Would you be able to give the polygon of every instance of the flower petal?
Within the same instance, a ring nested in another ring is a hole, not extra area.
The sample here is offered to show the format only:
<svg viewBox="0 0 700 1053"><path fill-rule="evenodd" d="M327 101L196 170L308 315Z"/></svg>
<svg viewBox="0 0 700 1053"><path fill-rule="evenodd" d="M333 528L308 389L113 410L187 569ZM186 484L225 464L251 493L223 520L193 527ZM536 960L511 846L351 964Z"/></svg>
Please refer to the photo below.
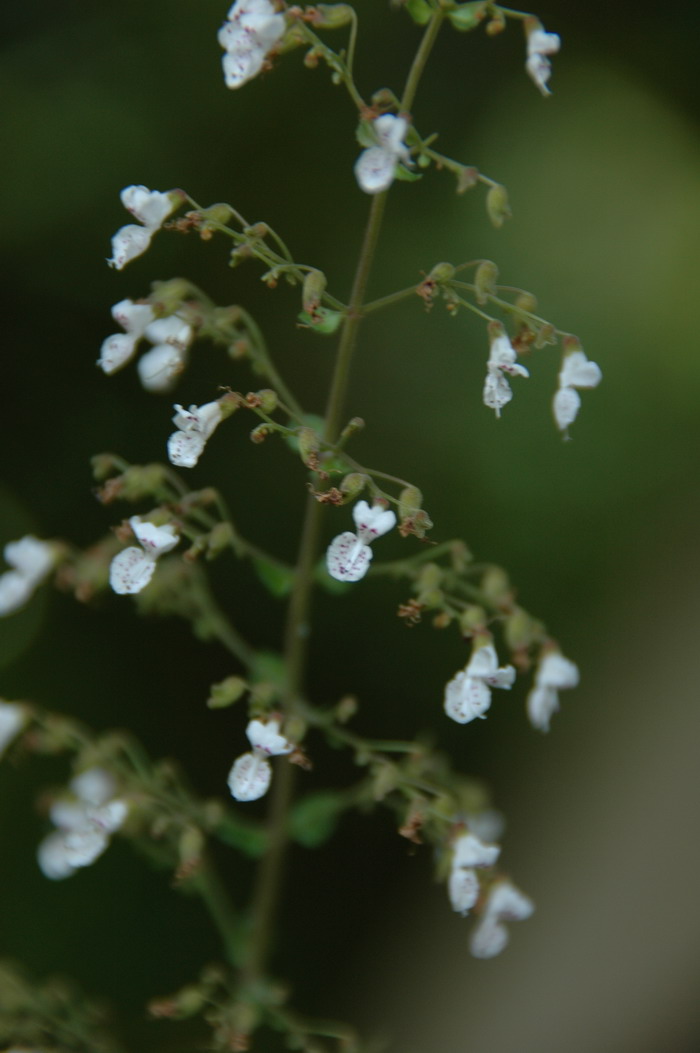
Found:
<svg viewBox="0 0 700 1053"><path fill-rule="evenodd" d="M228 776L228 786L233 797L238 801L246 802L258 799L265 795L270 785L272 771L269 762L259 754L254 752L248 752L237 758Z"/></svg>
<svg viewBox="0 0 700 1053"><path fill-rule="evenodd" d="M349 531L335 537L328 548L326 558L328 573L338 581L355 582L364 577L368 570L373 554L371 548L360 540L356 534Z"/></svg>
<svg viewBox="0 0 700 1053"><path fill-rule="evenodd" d="M109 579L112 589L119 594L134 594L140 592L150 581L153 575L156 563L154 558L148 555L140 548L132 546L117 554L111 562Z"/></svg>

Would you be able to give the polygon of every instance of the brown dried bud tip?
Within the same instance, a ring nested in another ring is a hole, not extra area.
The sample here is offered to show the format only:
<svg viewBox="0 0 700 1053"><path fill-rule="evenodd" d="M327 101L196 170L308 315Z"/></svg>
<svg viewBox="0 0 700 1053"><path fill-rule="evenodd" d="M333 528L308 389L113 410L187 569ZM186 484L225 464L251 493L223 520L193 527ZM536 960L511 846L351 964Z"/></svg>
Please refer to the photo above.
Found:
<svg viewBox="0 0 700 1053"><path fill-rule="evenodd" d="M297 746L289 756L289 762L300 767L305 771L309 771L313 769L313 763L301 747Z"/></svg>
<svg viewBox="0 0 700 1053"><path fill-rule="evenodd" d="M398 617L404 619L405 623L409 628L421 622L421 615L424 605L420 603L415 599L411 599L405 604L400 604L397 610Z"/></svg>
<svg viewBox="0 0 700 1053"><path fill-rule="evenodd" d="M422 839L419 833L424 823L425 817L418 802L414 802L411 807L405 821L398 831L399 835L409 840L415 844L422 844Z"/></svg>
<svg viewBox="0 0 700 1053"><path fill-rule="evenodd" d="M160 1019L172 1018L176 1016L178 1012L178 1007L176 1001L171 998L151 1001L148 1005L148 1012L154 1017Z"/></svg>
<svg viewBox="0 0 700 1053"><path fill-rule="evenodd" d="M250 435L250 440L254 443L259 444L265 441L270 433L269 427L265 424L262 424L253 429Z"/></svg>
<svg viewBox="0 0 700 1053"><path fill-rule="evenodd" d="M443 629L448 627L451 622L451 617L449 613L445 612L441 612L433 618L433 627L437 629Z"/></svg>
<svg viewBox="0 0 700 1053"><path fill-rule="evenodd" d="M430 309L433 305L433 301L438 294L438 283L428 275L416 288L417 295L423 299L426 309Z"/></svg>
<svg viewBox="0 0 700 1053"><path fill-rule="evenodd" d="M320 504L329 504L335 506L342 505L344 500L344 496L339 489L333 487L326 491L318 491L309 486L309 492Z"/></svg>
<svg viewBox="0 0 700 1053"><path fill-rule="evenodd" d="M100 488L95 491L95 496L101 503L106 505L116 500L121 496L124 486L122 477L115 477L110 479Z"/></svg>

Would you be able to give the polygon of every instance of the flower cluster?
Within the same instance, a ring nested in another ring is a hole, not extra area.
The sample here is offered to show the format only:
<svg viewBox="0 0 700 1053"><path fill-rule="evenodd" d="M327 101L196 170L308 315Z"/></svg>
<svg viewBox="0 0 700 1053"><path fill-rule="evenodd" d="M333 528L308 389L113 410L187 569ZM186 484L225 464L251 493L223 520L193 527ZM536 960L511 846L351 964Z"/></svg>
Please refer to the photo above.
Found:
<svg viewBox="0 0 700 1053"><path fill-rule="evenodd" d="M396 517L393 511L387 509L381 504L374 504L371 508L365 500L358 502L353 509L353 516L357 529L357 533L347 531L334 538L327 550L326 561L329 574L337 580L345 582L355 582L364 577L368 570L373 554L370 543L393 528L396 523Z"/></svg>
<svg viewBox="0 0 700 1053"><path fill-rule="evenodd" d="M130 299L124 299L110 309L113 317L126 332L109 336L103 343L97 365L109 376L123 367L135 354L139 342L143 337L155 346L139 358L137 369L142 384L146 390L159 393L168 391L187 364L187 352L194 335L192 327L177 314L162 318L156 318L150 305L146 303L136 303Z"/></svg>
<svg viewBox="0 0 700 1053"><path fill-rule="evenodd" d="M231 89L238 88L253 78L262 70L268 54L284 34L286 27L284 16L276 11L270 0L236 0L228 12L227 19L218 34L218 41L225 52L222 61L226 86Z"/></svg>
<svg viewBox="0 0 700 1053"><path fill-rule="evenodd" d="M144 253L148 249L152 236L161 226L163 222L178 206L182 201L182 193L175 191L167 192L151 191L141 185L133 185L123 189L119 195L125 208L138 220L138 224L129 224L120 228L112 239L112 258L107 261L110 266L118 270L123 269L130 261Z"/></svg>
<svg viewBox="0 0 700 1053"><path fill-rule="evenodd" d="M187 410L177 403L174 407L176 411L173 421L178 430L169 437L167 445L169 461L177 467L194 467L202 453L206 444L223 417L219 402L215 401L199 406L193 405Z"/></svg>
<svg viewBox="0 0 700 1053"><path fill-rule="evenodd" d="M49 573L53 566L55 555L51 545L32 536L28 535L18 540L8 543L4 549L4 558L11 568L0 576L0 616L12 613L26 603L36 588Z"/></svg>
<svg viewBox="0 0 700 1053"><path fill-rule="evenodd" d="M115 796L116 784L111 774L100 768L94 768L84 771L69 783L70 794L56 800L51 807L49 815L56 829L40 843L37 854L39 866L46 877L56 881L71 876L77 869L92 864L107 848L111 834L121 827L128 813L128 805L124 800Z"/></svg>
<svg viewBox="0 0 700 1053"><path fill-rule="evenodd" d="M525 67L528 74L545 97L552 94L547 85L551 75L551 64L547 56L559 51L561 41L557 34L547 32L538 24L527 33L527 58Z"/></svg>
<svg viewBox="0 0 700 1053"><path fill-rule="evenodd" d="M460 724L465 724L478 717L483 719L491 703L491 687L511 689L516 676L515 668L510 665L499 669L497 654L492 644L476 642L470 659L464 670L460 672L446 685L444 703L444 708L447 715Z"/></svg>
<svg viewBox="0 0 700 1053"><path fill-rule="evenodd" d="M597 363L588 360L583 350L570 350L565 356L559 376L559 386L553 401L553 410L556 423L560 430L564 431L574 422L581 404L580 397L576 389L590 389L597 386L602 378L602 373Z"/></svg>
<svg viewBox="0 0 700 1053"><path fill-rule="evenodd" d="M229 773L228 784L232 796L241 803L256 800L265 795L271 782L272 772L268 757L289 754L296 747L279 733L280 725L279 721L274 719L266 722L255 719L250 721L246 729L246 734L253 749L239 756L234 763Z"/></svg>
<svg viewBox="0 0 700 1053"><path fill-rule="evenodd" d="M409 151L403 140L408 127L408 121L403 117L390 114L385 114L376 118L371 125L377 144L369 147L362 152L355 165L355 173L360 189L369 194L375 194L388 189L395 177L396 167L399 162L407 162L409 158Z"/></svg>
<svg viewBox="0 0 700 1053"><path fill-rule="evenodd" d="M509 934L504 921L524 920L531 916L534 911L534 904L508 880L501 880L494 884L491 889L479 922L471 934L470 950L475 957L483 959L497 956L508 944Z"/></svg>
<svg viewBox="0 0 700 1053"><path fill-rule="evenodd" d="M150 581L154 573L157 559L174 548L179 543L179 537L174 526L170 523L160 527L143 520L138 516L132 516L129 521L131 529L142 547L131 546L118 553L111 562L109 579L112 589L119 594L134 594L140 592Z"/></svg>
<svg viewBox="0 0 700 1053"><path fill-rule="evenodd" d="M552 651L543 657L538 667L533 688L527 697L526 706L529 719L535 728L542 731L548 731L551 717L559 708L558 690L576 687L579 682L579 672L577 666L558 652Z"/></svg>
<svg viewBox="0 0 700 1053"><path fill-rule="evenodd" d="M0 755L2 755L24 726L27 720L27 713L25 707L19 704L0 700Z"/></svg>
<svg viewBox="0 0 700 1053"><path fill-rule="evenodd" d="M448 894L453 910L465 916L478 900L480 888L476 872L477 868L492 867L496 862L500 853L500 847L496 845L486 845L472 833L466 832L457 838L453 846L453 854L448 884Z"/></svg>
<svg viewBox="0 0 700 1053"><path fill-rule="evenodd" d="M495 410L496 416L500 417L501 409L512 399L513 394L509 384L504 375L529 377L528 370L516 361L516 353L507 336L501 332L496 335L492 335L489 358L487 364L487 374L483 391L483 401L487 407Z"/></svg>

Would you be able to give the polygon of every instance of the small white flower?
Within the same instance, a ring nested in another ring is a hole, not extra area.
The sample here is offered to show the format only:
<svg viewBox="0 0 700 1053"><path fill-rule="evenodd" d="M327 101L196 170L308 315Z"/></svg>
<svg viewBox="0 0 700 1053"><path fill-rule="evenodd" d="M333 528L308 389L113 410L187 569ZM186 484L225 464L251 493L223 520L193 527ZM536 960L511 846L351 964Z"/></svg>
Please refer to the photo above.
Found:
<svg viewBox="0 0 700 1053"><path fill-rule="evenodd" d="M494 865L500 854L500 846L492 844L485 844L471 832L466 832L455 840L453 848L453 868L468 867L489 867Z"/></svg>
<svg viewBox="0 0 700 1053"><path fill-rule="evenodd" d="M276 11L270 0L237 0L229 10L226 21L218 32L218 41L225 52L222 61L226 86L235 90L257 75L264 66L267 55L284 34L286 27L284 16Z"/></svg>
<svg viewBox="0 0 700 1053"><path fill-rule="evenodd" d="M169 461L175 466L191 468L195 466L204 449L207 442L222 419L222 411L219 403L215 401L199 406L193 405L187 410L177 403L174 407L177 412L173 418L173 422L179 430L169 437L167 445Z"/></svg>
<svg viewBox="0 0 700 1053"><path fill-rule="evenodd" d="M115 592L121 595L139 593L150 581L154 573L157 558L177 546L179 537L171 524L160 527L134 516L129 521L133 531L142 547L131 546L123 550L114 557L110 566L110 585Z"/></svg>
<svg viewBox="0 0 700 1053"><path fill-rule="evenodd" d="M151 304L138 304L129 299L125 299L114 305L111 310L112 316L126 331L122 334L116 334L109 337L102 344L100 357L97 363L108 376L119 370L132 358L139 341L144 336L147 326L155 320Z"/></svg>
<svg viewBox="0 0 700 1053"><path fill-rule="evenodd" d="M500 954L507 944L509 937L508 931L503 921L524 920L530 917L535 909L532 901L508 881L504 880L493 884L480 921L471 934L470 946L471 954L478 958L490 958Z"/></svg>
<svg viewBox="0 0 700 1053"><path fill-rule="evenodd" d="M360 580L367 573L373 554L369 544L393 528L396 523L396 517L393 511L385 509L383 505L377 504L371 507L365 500L356 503L353 509L353 516L357 529L357 533L347 531L335 537L327 549L326 560L327 568L330 575L338 581L352 582Z"/></svg>
<svg viewBox="0 0 700 1053"><path fill-rule="evenodd" d="M480 886L475 871L470 868L457 868L453 867L448 878L448 896L453 910L465 916L478 900Z"/></svg>
<svg viewBox="0 0 700 1053"><path fill-rule="evenodd" d="M283 755L293 752L294 746L283 736L279 734L280 722L274 719L266 722L255 719L250 721L246 729L246 734L252 747L267 755Z"/></svg>
<svg viewBox="0 0 700 1053"><path fill-rule="evenodd" d="M494 647L490 643L475 649L465 669L457 674L446 686L444 704L446 714L460 724L465 724L478 717L483 718L491 703L491 687L510 689L515 680L516 672L512 665L499 668L497 655Z"/></svg>
<svg viewBox="0 0 700 1053"><path fill-rule="evenodd" d="M123 189L120 194L121 201L124 206L139 222L152 231L160 228L164 220L172 213L179 203L177 198L173 199L168 193L148 190L144 185L133 185Z"/></svg>
<svg viewBox="0 0 700 1053"><path fill-rule="evenodd" d="M4 556L11 569L0 576L0 616L12 613L27 602L37 587L51 571L55 557L54 550L51 545L28 534L20 540L8 543L4 549Z"/></svg>
<svg viewBox="0 0 700 1053"><path fill-rule="evenodd" d="M487 362L487 372L483 392L483 401L487 407L495 410L496 416L500 417L501 410L513 397L512 391L504 375L529 377L528 370L517 362L516 352L506 334L500 334L491 340L489 358Z"/></svg>
<svg viewBox="0 0 700 1053"><path fill-rule="evenodd" d="M579 672L577 666L558 652L549 652L541 661L537 670L534 687L528 695L526 703L527 713L531 723L537 730L548 731L551 717L559 708L558 690L576 687L579 682Z"/></svg>
<svg viewBox="0 0 700 1053"><path fill-rule="evenodd" d="M527 41L527 58L525 66L528 74L545 97L552 93L547 86L551 73L551 64L547 56L559 51L561 41L558 35L544 31L540 25L528 32Z"/></svg>
<svg viewBox="0 0 700 1053"><path fill-rule="evenodd" d="M14 740L25 725L27 720L27 714L25 708L21 705L0 700L0 756L4 753L9 744Z"/></svg>
<svg viewBox="0 0 700 1053"><path fill-rule="evenodd" d="M187 362L186 354L179 347L169 344L160 344L141 356L137 364L137 370L142 386L148 391L155 393L166 393L171 390L179 376L183 371Z"/></svg>
<svg viewBox="0 0 700 1053"><path fill-rule="evenodd" d="M265 722L256 719L249 722L246 733L253 750L238 757L231 769L228 778L228 785L233 798L242 802L256 800L265 795L271 782L272 768L266 757L291 753L295 746L279 733L280 721L272 720Z"/></svg>
<svg viewBox="0 0 700 1053"><path fill-rule="evenodd" d="M127 264L145 252L149 247L152 235L152 230L146 227L133 224L129 224L120 228L112 238L112 257L107 260L110 267L119 270L123 269Z"/></svg>
<svg viewBox="0 0 700 1053"><path fill-rule="evenodd" d="M122 826L128 813L128 805L124 800L114 797L116 785L111 775L102 769L95 768L84 771L70 782L71 794L55 800L50 809L50 817L57 829L45 837L38 848L38 861L43 874L54 881L71 876L79 868L90 865L106 850L111 834Z"/></svg>
<svg viewBox="0 0 700 1053"><path fill-rule="evenodd" d="M400 162L408 162L410 153L403 139L408 127L408 121L403 117L390 114L385 114L373 120L372 127L379 145L369 147L362 152L355 165L355 173L360 189L369 194L375 194L388 189L395 177L396 166Z"/></svg>
<svg viewBox="0 0 700 1053"><path fill-rule="evenodd" d="M574 350L565 355L559 375L559 387L554 397L553 404L554 417L559 429L564 432L574 422L581 404L580 397L575 389L591 389L597 386L602 378L602 372L597 364L589 360L582 350Z"/></svg>
<svg viewBox="0 0 700 1053"><path fill-rule="evenodd" d="M451 870L448 882L448 893L453 909L464 916L476 903L479 893L479 884L474 868L493 866L500 855L500 847L496 845L486 845L473 834L467 831L454 842Z"/></svg>

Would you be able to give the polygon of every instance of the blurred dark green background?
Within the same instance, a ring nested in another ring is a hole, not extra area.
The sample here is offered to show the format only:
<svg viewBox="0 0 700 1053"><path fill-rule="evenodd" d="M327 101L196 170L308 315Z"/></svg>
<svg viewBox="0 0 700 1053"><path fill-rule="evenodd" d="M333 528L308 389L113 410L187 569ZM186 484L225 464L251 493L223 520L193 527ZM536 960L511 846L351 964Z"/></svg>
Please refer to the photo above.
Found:
<svg viewBox="0 0 700 1053"><path fill-rule="evenodd" d="M466 952L468 924L449 914L443 889L433 886L427 849L411 857L386 818L350 818L323 854L296 853L276 969L292 977L304 1009L347 1016L396 1035L404 1052L691 1051L700 1031L692 978L700 962L700 917L697 907L698 575L698 258L697 7L685 1L663 18L657 4L542 4L536 12L563 40L546 102L525 75L523 38L516 26L497 39L444 31L413 113L420 129L440 131L439 147L508 185L515 218L498 233L487 222L481 189L458 198L445 172L393 188L372 288L376 296L413 283L438 260L496 259L503 281L535 291L543 314L578 335L605 375L599 390L587 392L569 444L561 442L549 414L559 356L543 351L498 423L480 402L487 342L479 320L424 313L418 299L372 320L364 328L347 411L368 421L355 446L358 458L421 484L438 540L462 534L478 556L507 566L526 605L544 617L583 673L545 739L532 732L523 717L524 688L496 699L488 721L458 729L441 714L442 687L467 657L456 635L404 629L393 616L400 591L370 580L342 599L319 598L311 682L319 700L357 691L362 729L402 737L429 726L462 767L489 780L509 821L503 861L539 908L496 963L474 963ZM235 94L224 89L216 34L227 4L104 0L100 5L39 3L10 12L0 79L7 110L3 128L4 422L2 542L28 532L89 543L122 516L121 508L102 508L92 496L89 456L107 449L139 462L163 457L172 399L144 394L131 367L108 379L93 367L116 301L147 294L150 281L183 274L221 303L244 303L260 321L280 367L312 411L323 407L334 345L295 327L299 291L264 288L255 267L227 269L227 246L160 234L149 253L118 274L106 268L112 233L127 220L117 195L124 185L183 186L202 204L227 199L249 219L270 221L301 259L327 271L331 290L346 297L368 202L353 181L355 115L324 69L305 71L298 52ZM67 777L62 763L2 768L0 954L22 959L37 976L63 970L112 1002L129 1049L189 1048L170 1027L145 1020L144 1001L188 981L220 949L196 902L180 897L117 841L100 863L63 884L49 884L37 871L33 849L45 830L32 805L38 788ZM128 600L111 597L91 610L45 592L28 609L0 624L1 693L79 716L96 727L129 726L155 754L181 757L203 794L220 794L232 758L244 748L244 712L205 710L209 684L236 670L222 650L192 643L183 624L140 622ZM244 530L289 559L295 551L305 478L281 447L248 444L246 422L237 418L215 438L192 480L224 488ZM420 31L381 0L360 0L359 87L367 95L384 85L399 91ZM252 640L274 648L283 616L248 571L215 564L218 591ZM204 347L173 396L186 404L210 400L221 383L248 390L248 374ZM319 756L313 785L348 776L341 759ZM234 888L245 889L249 874L235 865L226 871ZM383 541L382 557L406 551L397 536ZM329 513L328 537L348 525Z"/></svg>

